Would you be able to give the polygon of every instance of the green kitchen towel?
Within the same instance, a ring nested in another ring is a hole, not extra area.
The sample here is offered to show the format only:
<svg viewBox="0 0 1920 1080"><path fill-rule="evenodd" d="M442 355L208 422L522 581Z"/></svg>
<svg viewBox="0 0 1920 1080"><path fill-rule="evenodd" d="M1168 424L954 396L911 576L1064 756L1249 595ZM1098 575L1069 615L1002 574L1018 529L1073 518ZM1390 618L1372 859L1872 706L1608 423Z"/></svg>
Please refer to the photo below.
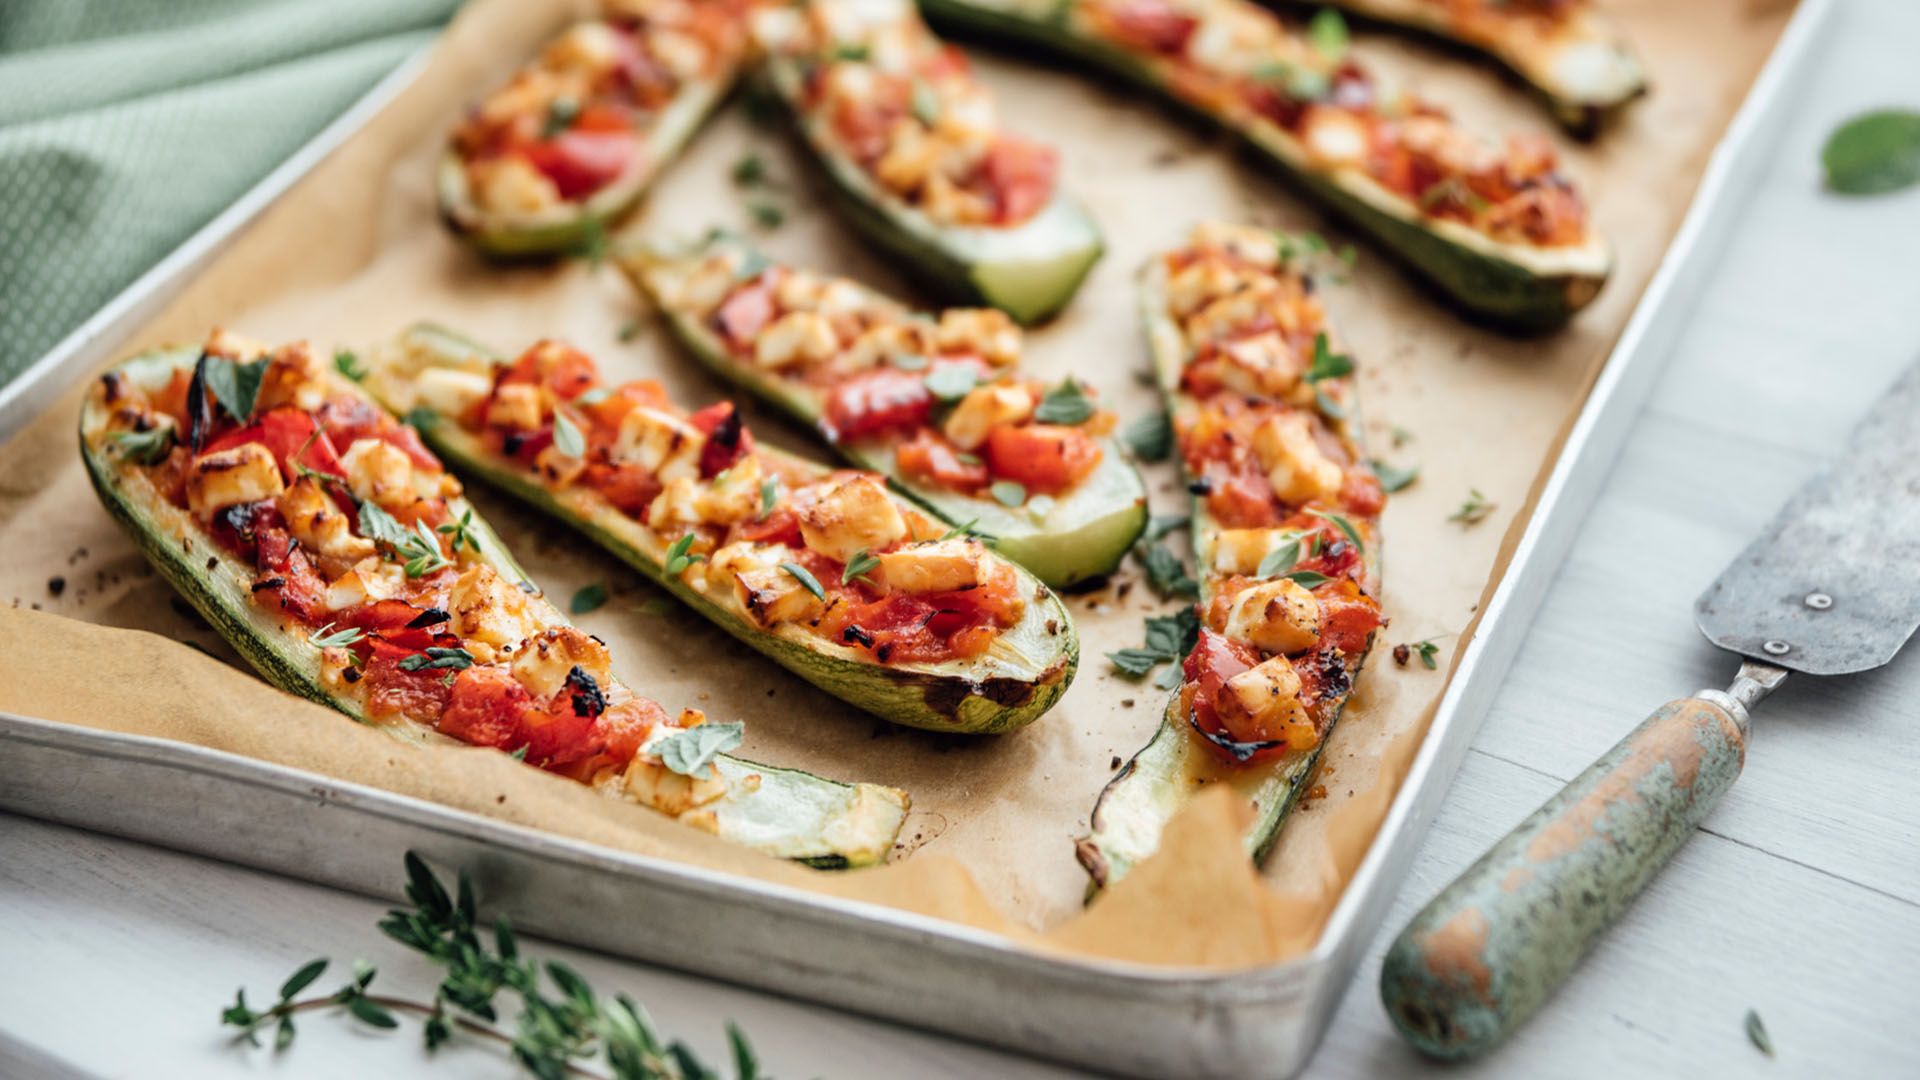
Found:
<svg viewBox="0 0 1920 1080"><path fill-rule="evenodd" d="M306 142L403 60L429 41L460 0L0 0L0 385L12 378Z"/></svg>

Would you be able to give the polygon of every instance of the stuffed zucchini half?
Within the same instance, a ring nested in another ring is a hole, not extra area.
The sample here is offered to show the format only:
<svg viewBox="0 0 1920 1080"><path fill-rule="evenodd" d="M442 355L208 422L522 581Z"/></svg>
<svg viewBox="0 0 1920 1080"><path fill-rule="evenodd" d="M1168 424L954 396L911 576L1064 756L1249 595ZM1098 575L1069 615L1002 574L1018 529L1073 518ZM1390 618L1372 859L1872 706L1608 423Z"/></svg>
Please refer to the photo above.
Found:
<svg viewBox="0 0 1920 1080"><path fill-rule="evenodd" d="M1646 75L1638 54L1620 26L1590 0L1330 0L1331 5L1371 21L1414 29L1477 50L1494 59L1534 90L1563 125L1580 137L1591 137L1614 115L1647 91Z"/></svg>
<svg viewBox="0 0 1920 1080"><path fill-rule="evenodd" d="M546 46L538 57L472 110L453 133L438 170L437 187L442 214L451 227L483 253L504 258L553 256L581 248L635 205L663 167L676 156L732 88L747 55L747 0L606 0L604 18L575 24Z"/></svg>
<svg viewBox="0 0 1920 1080"><path fill-rule="evenodd" d="M218 331L205 346L146 352L111 369L89 389L79 422L83 456L98 495L163 574L268 681L412 743L482 745L765 853L830 868L884 861L906 814L906 793L869 784L846 784L715 754L739 741L738 725L710 725L696 709L673 716L614 677L607 646L571 625L549 604L412 429L397 422L301 343L270 350Z"/></svg>
<svg viewBox="0 0 1920 1080"><path fill-rule="evenodd" d="M934 317L917 313L851 280L770 263L742 240L716 232L692 247L651 247L618 254L615 261L662 311L679 341L708 368L813 428L852 464L884 474L895 487L950 524L963 525L1052 586L1062 587L1112 572L1147 523L1147 499L1142 479L1109 438L1115 416L1098 408L1090 391L1072 379L1052 388L1017 375L1022 333L1005 315L994 309L950 309Z"/></svg>
<svg viewBox="0 0 1920 1080"><path fill-rule="evenodd" d="M1275 16L1246 0L922 0L929 16L958 29L1048 48L1153 89L1186 110L1236 133L1281 174L1359 228L1470 314L1518 330L1558 327L1594 298L1612 269L1611 249L1590 223L1587 206L1560 169L1552 144L1540 137L1514 138L1502 147L1461 130L1438 107L1402 92L1388 92L1343 47L1291 34Z"/></svg>
<svg viewBox="0 0 1920 1080"><path fill-rule="evenodd" d="M1078 856L1098 887L1115 880L1156 849L1164 823L1201 785L1225 785L1248 801L1254 817L1243 844L1256 861L1267 853L1311 773L1380 625L1378 519L1385 495L1359 447L1351 361L1337 352L1310 280L1288 265L1273 232L1211 223L1197 228L1188 247L1154 260L1145 271L1141 297L1156 375L1168 400L1183 466L1195 495L1191 523L1200 586L1196 642L1184 660L1183 678L1153 739L1109 784L1091 813L1092 834L1078 842Z"/></svg>
<svg viewBox="0 0 1920 1080"><path fill-rule="evenodd" d="M824 690L865 711L896 723L935 731L983 734L1018 729L1046 712L1068 686L1079 659L1076 632L1061 600L1036 579L971 536L900 502L873 473L834 470L770 449L758 448L730 401L685 416L651 380L604 386L590 357L556 342L540 342L511 362L441 328L419 325L378 353L364 384L391 408L421 418L428 442L456 468L514 494L577 529L745 643Z"/></svg>
<svg viewBox="0 0 1920 1080"><path fill-rule="evenodd" d="M1059 189L1057 151L999 129L990 95L971 75L964 55L932 37L909 0L810 0L797 6L764 9L754 15L754 37L765 54L765 78L793 118L840 204L860 232L949 301L998 307L1025 325L1043 320L1065 307L1104 249L1099 231L1082 207Z"/></svg>

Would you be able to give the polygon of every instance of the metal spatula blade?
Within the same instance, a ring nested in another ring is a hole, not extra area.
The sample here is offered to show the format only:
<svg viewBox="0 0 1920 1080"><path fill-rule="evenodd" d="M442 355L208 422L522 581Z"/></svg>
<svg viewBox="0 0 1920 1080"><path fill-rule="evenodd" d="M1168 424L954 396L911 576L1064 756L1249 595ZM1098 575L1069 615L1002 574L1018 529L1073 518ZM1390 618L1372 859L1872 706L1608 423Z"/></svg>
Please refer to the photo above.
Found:
<svg viewBox="0 0 1920 1080"><path fill-rule="evenodd" d="M1423 909L1393 943L1382 966L1381 995L1397 1028L1420 1049L1441 1058L1469 1058L1491 1047L1533 1013L1704 818L1743 768L1750 710L1793 671L1822 676L1855 673L1887 664L1920 625L1920 363L1907 370L1855 429L1842 456L1803 486L1696 602L1696 622L1710 641L1744 657L1739 673L1727 690L1705 690L1661 707L1609 752L1531 815Z"/></svg>
<svg viewBox="0 0 1920 1080"><path fill-rule="evenodd" d="M1889 662L1920 624L1920 478L1920 365L1910 368L1855 429L1844 455L1801 487L1761 533L1696 601L1696 622L1706 637L1721 648L1808 675L1839 675L1874 669Z"/></svg>

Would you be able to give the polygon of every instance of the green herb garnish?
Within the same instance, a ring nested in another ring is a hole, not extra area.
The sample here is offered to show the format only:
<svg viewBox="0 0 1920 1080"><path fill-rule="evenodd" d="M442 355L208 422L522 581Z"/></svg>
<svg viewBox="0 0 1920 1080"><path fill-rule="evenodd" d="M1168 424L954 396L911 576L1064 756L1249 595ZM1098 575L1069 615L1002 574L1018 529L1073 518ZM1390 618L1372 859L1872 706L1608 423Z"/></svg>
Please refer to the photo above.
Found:
<svg viewBox="0 0 1920 1080"><path fill-rule="evenodd" d="M1327 335L1323 332L1316 335L1314 343L1314 353L1311 364L1304 378L1310 384L1325 379L1346 376L1353 372L1354 366L1350 358L1344 354L1336 354L1331 351Z"/></svg>
<svg viewBox="0 0 1920 1080"><path fill-rule="evenodd" d="M1496 504L1488 501L1484 495L1476 489L1470 489L1470 495L1455 512L1449 515L1448 520L1468 527L1483 520L1496 508Z"/></svg>
<svg viewBox="0 0 1920 1080"><path fill-rule="evenodd" d="M475 658L463 648L428 647L423 653L416 653L399 660L398 667L404 671L416 671L427 669L463 670L472 666Z"/></svg>
<svg viewBox="0 0 1920 1080"><path fill-rule="evenodd" d="M345 377L356 382L362 381L368 372L366 368L360 364L357 354L351 350L341 349L334 352L333 361L336 371Z"/></svg>
<svg viewBox="0 0 1920 1080"><path fill-rule="evenodd" d="M267 359L262 358L249 362L215 360L207 365L205 381L217 401L232 418L243 425L250 420L268 363Z"/></svg>
<svg viewBox="0 0 1920 1080"><path fill-rule="evenodd" d="M1162 545L1154 544L1136 550L1146 572L1149 584L1162 599L1179 597L1191 599L1198 597L1198 583L1188 572L1183 562Z"/></svg>
<svg viewBox="0 0 1920 1080"><path fill-rule="evenodd" d="M1418 478L1420 471L1418 466L1397 467L1374 458L1370 464L1381 484L1384 492L1391 494L1402 490L1413 484Z"/></svg>
<svg viewBox="0 0 1920 1080"><path fill-rule="evenodd" d="M585 457L587 450L586 439L577 424L563 412L556 411L553 420L553 444L561 453L576 459Z"/></svg>
<svg viewBox="0 0 1920 1080"><path fill-rule="evenodd" d="M1338 63L1345 55L1351 42L1347 25L1338 11L1331 8L1322 8L1310 21L1308 27L1308 37L1315 50L1328 61Z"/></svg>
<svg viewBox="0 0 1920 1080"><path fill-rule="evenodd" d="M138 464L147 465L155 464L165 459L174 445L174 430L171 425L157 424L145 431L125 431L113 433L111 439L123 457Z"/></svg>
<svg viewBox="0 0 1920 1080"><path fill-rule="evenodd" d="M756 520L764 520L771 514L777 503L779 483L776 477L769 476L763 479L759 488L759 508Z"/></svg>
<svg viewBox="0 0 1920 1080"><path fill-rule="evenodd" d="M1096 409L1094 404L1077 381L1069 377L1058 386L1048 391L1034 413L1034 420L1039 423L1062 425L1077 425L1083 423L1094 415Z"/></svg>
<svg viewBox="0 0 1920 1080"><path fill-rule="evenodd" d="M880 565L880 560L865 549L861 549L845 564L841 580L843 584L859 579L864 579L865 575Z"/></svg>
<svg viewBox="0 0 1920 1080"><path fill-rule="evenodd" d="M677 538L668 549L664 565L665 573L671 576L678 576L694 563L706 560L704 555L690 553L690 548L695 538L695 533L689 532Z"/></svg>
<svg viewBox="0 0 1920 1080"><path fill-rule="evenodd" d="M450 536L451 549L456 555L464 545L477 554L482 549L473 531L473 511L469 507L457 521L441 524L434 531L439 534Z"/></svg>
<svg viewBox="0 0 1920 1080"><path fill-rule="evenodd" d="M1300 561L1302 541L1306 534L1301 532L1289 532L1280 545L1270 550L1257 566L1256 577L1268 578L1283 574Z"/></svg>
<svg viewBox="0 0 1920 1080"><path fill-rule="evenodd" d="M823 587L814 575L804 567L792 562L782 562L778 566L797 581L800 585L817 598L824 601L826 597Z"/></svg>
<svg viewBox="0 0 1920 1080"><path fill-rule="evenodd" d="M540 137L544 140L553 138L571 126L580 113L580 103L571 97L557 97L550 103L544 120Z"/></svg>
<svg viewBox="0 0 1920 1080"><path fill-rule="evenodd" d="M1167 411L1161 410L1138 417L1123 430L1122 439L1136 459L1145 462L1160 462L1170 457L1174 443L1174 433L1170 415Z"/></svg>
<svg viewBox="0 0 1920 1080"><path fill-rule="evenodd" d="M359 641L366 635L359 627L348 627L338 631L333 631L334 622L329 622L309 636L309 642L319 648L343 647Z"/></svg>
<svg viewBox="0 0 1920 1080"><path fill-rule="evenodd" d="M966 396L978 383L978 375L971 367L961 364L949 364L934 368L923 380L929 392L938 399L945 402L955 402Z"/></svg>
<svg viewBox="0 0 1920 1080"><path fill-rule="evenodd" d="M697 778L710 774L711 763L722 753L738 746L743 741L744 724L739 722L726 723L704 723L664 738L647 748L647 752L657 757L672 771Z"/></svg>
<svg viewBox="0 0 1920 1080"><path fill-rule="evenodd" d="M604 584L592 583L577 590L570 599L569 610L571 614L577 616L587 614L603 606L609 597L608 589Z"/></svg>
<svg viewBox="0 0 1920 1080"><path fill-rule="evenodd" d="M1349 519L1342 515L1329 511L1309 507L1306 512L1331 523L1345 535L1357 551L1364 553L1365 547L1357 529Z"/></svg>

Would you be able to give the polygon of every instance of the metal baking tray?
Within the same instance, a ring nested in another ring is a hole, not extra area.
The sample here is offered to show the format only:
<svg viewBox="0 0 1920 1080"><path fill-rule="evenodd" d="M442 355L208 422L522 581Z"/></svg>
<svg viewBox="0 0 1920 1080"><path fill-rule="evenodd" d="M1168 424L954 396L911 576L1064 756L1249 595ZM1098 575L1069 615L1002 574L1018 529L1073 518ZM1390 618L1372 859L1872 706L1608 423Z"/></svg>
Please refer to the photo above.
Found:
<svg viewBox="0 0 1920 1080"><path fill-rule="evenodd" d="M407 849L473 874L484 895L532 933L1059 1060L1137 1076L1290 1076L1306 1065L1382 918L1564 555L1713 264L1732 216L1726 203L1754 181L1774 142L1776 106L1804 69L1835 0L1803 0L1712 157L1688 214L1573 425L1515 550L1379 833L1312 950L1285 963L1223 974L1043 954L956 924L584 844L411 798L205 748L0 714L0 809L55 820L377 896L398 898L393 868ZM0 439L7 436L105 358L233 234L398 93L418 69L419 57L403 66L308 146L0 393ZM645 928L664 924L699 928L699 933L659 935ZM644 922L624 917L639 907L651 912Z"/></svg>

